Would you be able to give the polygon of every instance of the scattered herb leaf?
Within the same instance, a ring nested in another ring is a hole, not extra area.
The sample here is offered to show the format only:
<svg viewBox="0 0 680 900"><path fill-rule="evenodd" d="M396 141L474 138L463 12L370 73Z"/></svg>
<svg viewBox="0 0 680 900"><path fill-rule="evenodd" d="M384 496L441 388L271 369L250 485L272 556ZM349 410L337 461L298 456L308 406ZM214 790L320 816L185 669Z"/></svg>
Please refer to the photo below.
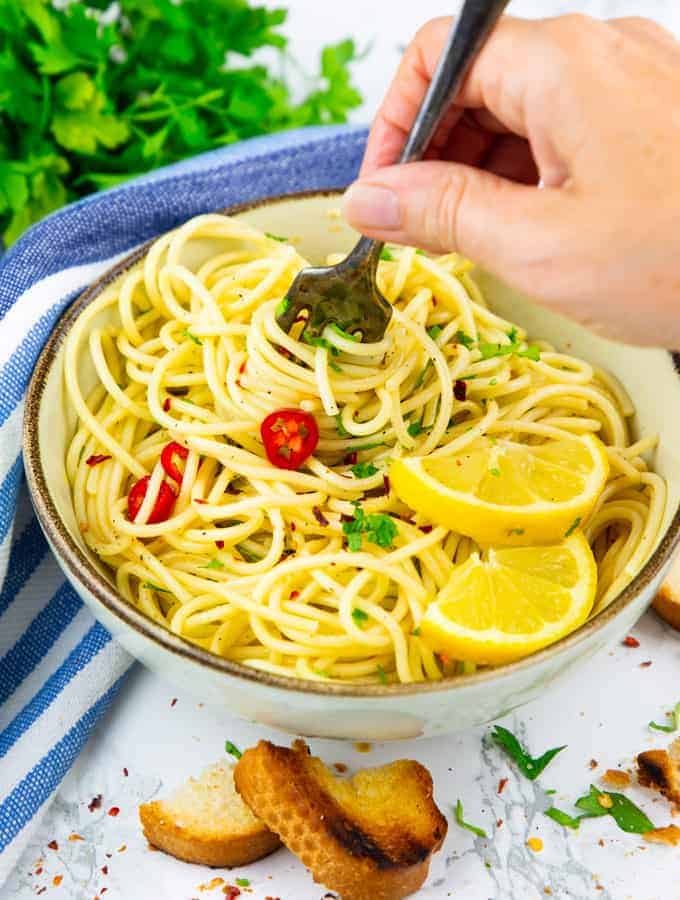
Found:
<svg viewBox="0 0 680 900"><path fill-rule="evenodd" d="M441 333L443 329L440 325L433 325L427 329L427 333L430 338L434 341L436 341Z"/></svg>
<svg viewBox="0 0 680 900"><path fill-rule="evenodd" d="M474 341L471 337L461 330L456 331L456 338L457 342L463 345L468 349L471 349L474 345Z"/></svg>
<svg viewBox="0 0 680 900"><path fill-rule="evenodd" d="M336 323L331 323L329 327L337 334L342 338L354 342L359 342L358 337L344 330Z"/></svg>
<svg viewBox="0 0 680 900"><path fill-rule="evenodd" d="M171 593L171 591L165 589L154 583L150 581L145 581L142 585L142 587L147 589L152 590L163 593Z"/></svg>
<svg viewBox="0 0 680 900"><path fill-rule="evenodd" d="M463 806L461 800L458 798L455 808L455 821L460 827L465 829L482 838L487 838L487 833L483 829L466 822L463 818Z"/></svg>
<svg viewBox="0 0 680 900"><path fill-rule="evenodd" d="M191 333L187 328L180 333L185 337L189 339L198 345L202 345L202 340L196 336Z"/></svg>
<svg viewBox="0 0 680 900"><path fill-rule="evenodd" d="M363 627L363 625L369 618L368 614L363 610L359 608L353 608L351 615L353 620L358 626Z"/></svg>
<svg viewBox="0 0 680 900"><path fill-rule="evenodd" d="M565 745L548 750L542 756L535 758L529 754L512 732L501 726L495 726L492 732L491 737L508 755L516 764L522 773L530 780L534 780L541 774L556 755L567 747Z"/></svg>
<svg viewBox="0 0 680 900"><path fill-rule="evenodd" d="M367 478L377 473L378 471L377 467L371 462L361 462L352 466L351 469L356 478Z"/></svg>
<svg viewBox="0 0 680 900"><path fill-rule="evenodd" d="M667 733L672 733L680 729L680 702L678 702L670 714L671 721L671 725L660 725L650 720L649 726L650 728Z"/></svg>
<svg viewBox="0 0 680 900"><path fill-rule="evenodd" d="M230 755L237 759L241 759L243 753L231 741L227 740L225 743L225 752Z"/></svg>
<svg viewBox="0 0 680 900"><path fill-rule="evenodd" d="M367 540L383 548L391 548L398 531L396 523L391 516L377 513L366 515L362 507L357 504L352 518L342 523L343 532L347 539L348 549L353 552L360 550L362 545L362 535L366 536Z"/></svg>
<svg viewBox="0 0 680 900"><path fill-rule="evenodd" d="M578 830L580 823L582 817L573 817L561 810L553 806L545 811L545 815L552 819L560 825L576 830Z"/></svg>
<svg viewBox="0 0 680 900"><path fill-rule="evenodd" d="M224 569L224 564L218 559L214 557L204 568L211 569Z"/></svg>
<svg viewBox="0 0 680 900"><path fill-rule="evenodd" d="M395 258L391 252L387 247L384 247L380 254L380 259L384 261L394 261Z"/></svg>
<svg viewBox="0 0 680 900"><path fill-rule="evenodd" d="M581 517L576 517L576 518L565 533L564 537L567 538L573 534L580 524L582 520Z"/></svg>
<svg viewBox="0 0 680 900"><path fill-rule="evenodd" d="M277 235L270 232L265 231L265 236L270 239L278 242L287 243L289 238Z"/></svg>
<svg viewBox="0 0 680 900"><path fill-rule="evenodd" d="M621 830L630 833L643 834L653 830L655 826L644 813L623 794L598 790L597 786L591 785L589 793L576 801L575 806L586 813L585 817L598 817L610 814Z"/></svg>

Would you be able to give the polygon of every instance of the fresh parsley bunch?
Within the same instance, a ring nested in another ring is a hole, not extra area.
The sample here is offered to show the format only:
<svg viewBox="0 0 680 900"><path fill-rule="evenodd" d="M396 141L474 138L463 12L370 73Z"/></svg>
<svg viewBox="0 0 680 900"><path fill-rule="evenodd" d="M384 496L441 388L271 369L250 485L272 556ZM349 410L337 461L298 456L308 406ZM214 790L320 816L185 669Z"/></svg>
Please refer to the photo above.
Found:
<svg viewBox="0 0 680 900"><path fill-rule="evenodd" d="M256 135L304 125L341 122L362 100L350 81L350 64L356 57L354 44L350 39L322 50L320 70L308 95L300 102L293 102L289 83L271 74L265 66L243 63L256 49L269 46L281 57L287 41L280 31L287 10L258 7L245 0L121 0L119 15L107 0L85 0L56 10L48 0L0 0L0 230L6 245L12 242L34 221L75 198L193 154Z"/></svg>

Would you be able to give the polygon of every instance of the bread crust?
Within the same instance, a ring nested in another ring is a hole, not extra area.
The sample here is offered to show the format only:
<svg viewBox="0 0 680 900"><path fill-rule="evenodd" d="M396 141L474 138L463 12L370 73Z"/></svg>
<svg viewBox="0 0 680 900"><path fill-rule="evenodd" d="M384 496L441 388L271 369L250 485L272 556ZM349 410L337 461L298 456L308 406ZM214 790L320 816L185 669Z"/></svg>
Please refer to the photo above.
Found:
<svg viewBox="0 0 680 900"><path fill-rule="evenodd" d="M668 750L652 750L643 752L637 755L638 779L640 784L658 791L680 808L680 737L672 743Z"/></svg>
<svg viewBox="0 0 680 900"><path fill-rule="evenodd" d="M234 772L236 787L246 803L310 870L315 880L340 894L344 900L399 900L418 890L426 879L432 854L441 847L447 830L447 821L434 803L432 780L429 772L417 762L402 760L382 768L360 772L350 781L336 779L320 760L310 756L305 744L299 741L290 749L263 741L244 754Z"/></svg>
<svg viewBox="0 0 680 900"><path fill-rule="evenodd" d="M675 629L680 630L680 555L674 562L666 579L657 594L652 605L656 612L669 624Z"/></svg>

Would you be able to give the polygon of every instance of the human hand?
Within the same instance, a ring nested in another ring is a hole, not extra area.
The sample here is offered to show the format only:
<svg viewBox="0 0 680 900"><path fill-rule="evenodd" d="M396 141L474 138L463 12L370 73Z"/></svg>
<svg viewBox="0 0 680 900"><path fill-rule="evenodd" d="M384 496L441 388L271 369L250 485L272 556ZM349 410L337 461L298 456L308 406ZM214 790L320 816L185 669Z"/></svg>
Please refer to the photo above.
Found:
<svg viewBox="0 0 680 900"><path fill-rule="evenodd" d="M452 21L438 18L424 26L404 54L403 61L373 124L360 177L345 195L345 213L350 223L367 235L387 241L416 245L437 253L457 249L510 284L594 330L620 340L680 349L680 43L652 21L634 18L600 21L573 15L535 22L504 17L479 55L423 162L390 166L396 160L425 93Z"/></svg>

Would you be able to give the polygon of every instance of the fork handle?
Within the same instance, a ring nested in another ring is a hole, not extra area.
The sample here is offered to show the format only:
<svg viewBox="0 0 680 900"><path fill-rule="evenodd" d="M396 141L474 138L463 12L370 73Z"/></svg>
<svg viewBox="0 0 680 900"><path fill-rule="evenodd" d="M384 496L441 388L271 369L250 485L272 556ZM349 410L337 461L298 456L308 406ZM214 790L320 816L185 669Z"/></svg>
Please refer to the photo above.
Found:
<svg viewBox="0 0 680 900"><path fill-rule="evenodd" d="M425 97L418 112L398 161L402 163L414 162L421 159L445 114L453 97L457 94L472 63L499 18L510 0L466 0L450 31ZM371 265L376 268L384 243L362 236L352 253L352 257L370 258Z"/></svg>

